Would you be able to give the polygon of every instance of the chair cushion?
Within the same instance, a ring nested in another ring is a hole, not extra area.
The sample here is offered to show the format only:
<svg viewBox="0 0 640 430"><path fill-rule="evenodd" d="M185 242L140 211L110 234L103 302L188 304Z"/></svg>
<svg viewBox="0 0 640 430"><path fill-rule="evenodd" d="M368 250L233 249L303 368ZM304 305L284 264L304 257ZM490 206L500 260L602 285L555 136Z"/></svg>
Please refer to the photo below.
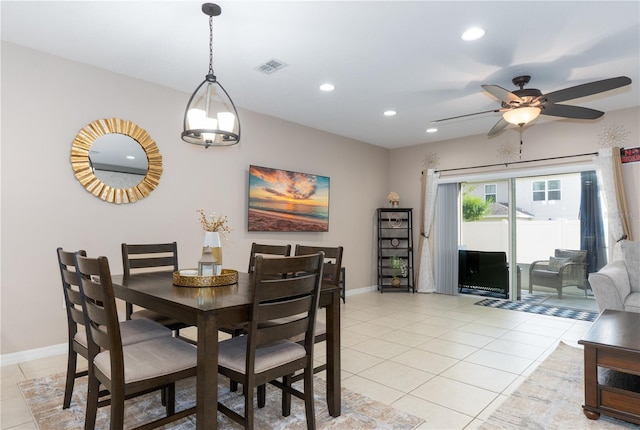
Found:
<svg viewBox="0 0 640 430"><path fill-rule="evenodd" d="M146 319L140 319L138 320L130 320L120 322L120 327L122 343L124 345L132 344L160 337L167 337L171 336L171 330L156 322ZM86 331L83 327L79 327L79 331L75 335L74 339L84 347L88 347Z"/></svg>
<svg viewBox="0 0 640 430"><path fill-rule="evenodd" d="M548 270L551 271L555 272L559 272L561 266L567 263L571 262L571 258L562 258L550 257L549 260Z"/></svg>
<svg viewBox="0 0 640 430"><path fill-rule="evenodd" d="M301 358L306 357L306 352L304 347L294 342L288 341L280 341L272 344L263 346L256 349L255 366L255 374L260 373ZM219 347L218 361L219 365L240 373L245 373L246 355L248 336L239 336L220 342Z"/></svg>
<svg viewBox="0 0 640 430"><path fill-rule="evenodd" d="M630 241L622 241L621 247L624 255L625 264L628 272L631 290L631 291L640 293L640 242Z"/></svg>
<svg viewBox="0 0 640 430"><path fill-rule="evenodd" d="M123 352L125 372L125 383L129 383L164 375L188 369L196 366L197 360L197 351L196 347L175 337L160 337L151 340L123 346ZM111 378L110 351L100 352L94 359L95 366L108 377Z"/></svg>

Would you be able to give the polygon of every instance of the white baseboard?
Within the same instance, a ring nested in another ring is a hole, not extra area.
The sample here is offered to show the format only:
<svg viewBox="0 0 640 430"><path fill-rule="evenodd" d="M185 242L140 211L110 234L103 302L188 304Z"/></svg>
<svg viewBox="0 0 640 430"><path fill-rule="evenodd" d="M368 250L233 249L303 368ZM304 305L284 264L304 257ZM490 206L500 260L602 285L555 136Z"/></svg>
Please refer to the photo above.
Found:
<svg viewBox="0 0 640 430"><path fill-rule="evenodd" d="M366 293L373 291L377 291L377 285L355 289L347 289L345 293L346 298L347 297L356 295Z"/></svg>
<svg viewBox="0 0 640 430"><path fill-rule="evenodd" d="M67 353L67 346L66 342L61 344L13 353L0 356L0 366L10 365L42 358L65 354ZM377 285L372 286L346 290L345 295L348 297L366 293L377 290Z"/></svg>
<svg viewBox="0 0 640 430"><path fill-rule="evenodd" d="M4 366L33 360L43 358L59 355L66 354L68 350L67 342L55 345L7 354L0 356L0 366Z"/></svg>

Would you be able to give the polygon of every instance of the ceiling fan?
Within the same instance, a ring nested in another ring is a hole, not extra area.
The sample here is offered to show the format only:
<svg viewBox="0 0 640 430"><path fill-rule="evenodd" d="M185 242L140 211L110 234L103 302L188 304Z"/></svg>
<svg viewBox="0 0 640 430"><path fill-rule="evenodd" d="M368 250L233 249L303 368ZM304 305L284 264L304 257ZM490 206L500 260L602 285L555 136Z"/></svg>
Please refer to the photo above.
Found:
<svg viewBox="0 0 640 430"><path fill-rule="evenodd" d="M521 127L538 117L540 114L545 115L578 119L595 119L601 117L604 112L588 108L557 103L603 92L631 84L631 79L623 76L591 82L544 94L540 90L531 88L524 89L524 86L529 83L531 76L523 75L512 79L513 84L520 88L511 92L497 85L481 85L482 88L496 98L501 101L501 108L441 119L433 121L434 123L492 112L502 112L504 116L492 127L487 136L492 136L499 133L510 124L517 125Z"/></svg>

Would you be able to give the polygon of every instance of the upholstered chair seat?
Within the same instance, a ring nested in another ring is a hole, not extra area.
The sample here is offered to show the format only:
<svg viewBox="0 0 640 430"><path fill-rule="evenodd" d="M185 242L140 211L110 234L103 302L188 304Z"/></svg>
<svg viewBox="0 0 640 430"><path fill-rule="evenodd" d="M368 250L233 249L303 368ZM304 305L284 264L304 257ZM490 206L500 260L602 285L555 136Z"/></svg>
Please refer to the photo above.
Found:
<svg viewBox="0 0 640 430"><path fill-rule="evenodd" d="M186 342L167 336L129 345L123 346L124 372L124 380L125 384L153 378L163 375L182 371L196 366L196 350L194 346ZM111 352L107 350L96 355L94 362L95 367L111 380Z"/></svg>
<svg viewBox="0 0 640 430"><path fill-rule="evenodd" d="M157 322L146 319L140 319L138 320L131 320L119 322L123 345L129 345L156 338L163 337L170 337L172 334L171 330ZM88 347L88 343L87 339L86 330L79 330L74 337L76 341L86 348Z"/></svg>

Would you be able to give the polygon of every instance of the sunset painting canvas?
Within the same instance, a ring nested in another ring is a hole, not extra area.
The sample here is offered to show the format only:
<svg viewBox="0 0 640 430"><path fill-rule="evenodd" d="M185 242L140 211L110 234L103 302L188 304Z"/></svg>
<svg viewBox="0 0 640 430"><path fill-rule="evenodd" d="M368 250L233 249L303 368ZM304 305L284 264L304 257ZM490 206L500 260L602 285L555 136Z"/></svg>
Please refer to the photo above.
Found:
<svg viewBox="0 0 640 430"><path fill-rule="evenodd" d="M329 177L250 165L249 173L248 231L307 232L327 232L329 223Z"/></svg>

